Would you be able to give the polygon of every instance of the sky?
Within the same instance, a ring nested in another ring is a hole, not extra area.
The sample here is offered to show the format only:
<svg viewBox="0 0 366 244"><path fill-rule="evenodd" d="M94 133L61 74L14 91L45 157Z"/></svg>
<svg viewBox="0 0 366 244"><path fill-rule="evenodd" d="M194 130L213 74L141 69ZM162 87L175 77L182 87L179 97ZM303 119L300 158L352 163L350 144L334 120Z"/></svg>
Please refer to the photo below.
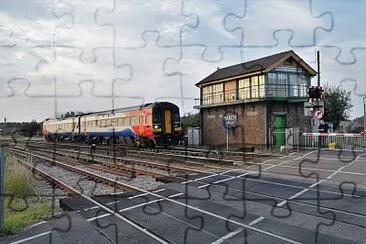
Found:
<svg viewBox="0 0 366 244"><path fill-rule="evenodd" d="M233 0L229 1L207 0L67 0L0 0L0 118L6 117L8 121L42 121L46 118L56 117L68 111L93 112L157 101L168 101L178 104L182 114L197 112L193 107L199 97L199 89L194 85L217 69L288 50L294 50L303 60L316 69L316 52L321 51L321 84L338 85L352 93L353 108L350 114L351 119L363 115L363 98L366 94L366 0L345 1L341 0ZM318 78L313 78L314 86Z"/></svg>

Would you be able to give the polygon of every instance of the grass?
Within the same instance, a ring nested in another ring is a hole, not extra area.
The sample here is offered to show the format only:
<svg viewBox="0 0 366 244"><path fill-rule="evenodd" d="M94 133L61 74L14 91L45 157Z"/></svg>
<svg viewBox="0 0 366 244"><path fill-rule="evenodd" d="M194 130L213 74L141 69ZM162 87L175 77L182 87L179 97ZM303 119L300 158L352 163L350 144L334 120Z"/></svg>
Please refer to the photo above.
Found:
<svg viewBox="0 0 366 244"><path fill-rule="evenodd" d="M49 213L49 207L47 201L43 198L36 195L35 190L37 187L37 182L34 178L33 174L15 160L8 157L5 161L5 187L4 192L6 196L4 202L5 222L4 220L5 226L0 232L0 236L5 236L14 234L21 229L38 222Z"/></svg>

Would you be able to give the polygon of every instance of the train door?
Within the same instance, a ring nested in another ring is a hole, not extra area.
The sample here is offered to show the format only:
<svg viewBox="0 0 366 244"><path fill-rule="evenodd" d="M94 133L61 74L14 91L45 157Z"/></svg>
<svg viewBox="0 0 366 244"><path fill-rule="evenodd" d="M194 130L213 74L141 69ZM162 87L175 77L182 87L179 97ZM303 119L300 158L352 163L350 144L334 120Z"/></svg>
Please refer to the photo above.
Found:
<svg viewBox="0 0 366 244"><path fill-rule="evenodd" d="M72 118L72 136L76 135L75 134L75 129L76 125L75 118Z"/></svg>
<svg viewBox="0 0 366 244"><path fill-rule="evenodd" d="M165 133L171 133L172 131L172 114L170 109L165 109L164 112L164 121L165 129Z"/></svg>

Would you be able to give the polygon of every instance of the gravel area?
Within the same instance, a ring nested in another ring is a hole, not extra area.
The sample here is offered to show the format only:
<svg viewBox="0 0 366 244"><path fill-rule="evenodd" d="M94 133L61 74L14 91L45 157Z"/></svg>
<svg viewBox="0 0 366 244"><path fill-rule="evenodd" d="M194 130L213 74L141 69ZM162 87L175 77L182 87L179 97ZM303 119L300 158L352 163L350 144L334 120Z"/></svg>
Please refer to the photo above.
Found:
<svg viewBox="0 0 366 244"><path fill-rule="evenodd" d="M121 153L117 150L115 159L112 152L107 153L106 151L97 150L96 155L94 155L94 158L99 161L106 162L114 162L123 164L122 160L123 161L128 161L128 159L138 159L143 160L149 162L153 162L165 165L169 165L186 169L194 169L210 173L218 173L226 170L226 168L221 168L218 164L216 168L209 168L186 164L180 163L179 160L181 160L178 155L162 153L158 153L142 151L133 151L133 153L128 149L128 156L122 156L121 158ZM70 156L82 158L87 159L91 159L90 149L89 151L87 147L82 149L80 154L79 150L65 149L58 149L57 151L63 154L67 157ZM135 168L142 169L161 174L167 174L167 170L162 170L150 167L149 166L135 165ZM171 176L176 176L176 173L170 173ZM103 156L108 156L111 158L106 158Z"/></svg>
<svg viewBox="0 0 366 244"><path fill-rule="evenodd" d="M128 164L130 163L124 164L123 162L124 160L128 162L128 159L120 158L115 157L115 161L118 165L119 164L136 168L136 169L140 169L155 173L161 174L164 175L168 175L167 171L165 170L154 168L148 166L133 164L134 163ZM64 152L66 156L56 156L56 158L60 161L65 162L63 161L68 160L64 158L72 156L74 157L78 156L78 152ZM111 158L107 158L99 156L95 156L94 159L99 162L103 162L112 163L114 160ZM91 155L85 155L85 154L78 157L81 159L91 160ZM170 172L169 176L175 176L178 175L174 172ZM161 164L166 165L166 163L156 162ZM116 175L113 176L116 177Z"/></svg>
<svg viewBox="0 0 366 244"><path fill-rule="evenodd" d="M45 164L43 164L41 160L32 160L35 164L37 161L36 167L51 175L56 178L86 195L88 196L100 194L106 194L115 192L114 188L103 184L100 184L86 178L86 177L73 172L68 171L62 168L56 166L52 166Z"/></svg>
<svg viewBox="0 0 366 244"><path fill-rule="evenodd" d="M47 181L43 180L40 180L38 177L40 176L36 176L37 183L37 187L36 192L37 192L39 196L44 197L48 202L51 209L52 207L52 213L55 215L63 212L59 205L59 200L68 196L64 191L58 188L53 188Z"/></svg>

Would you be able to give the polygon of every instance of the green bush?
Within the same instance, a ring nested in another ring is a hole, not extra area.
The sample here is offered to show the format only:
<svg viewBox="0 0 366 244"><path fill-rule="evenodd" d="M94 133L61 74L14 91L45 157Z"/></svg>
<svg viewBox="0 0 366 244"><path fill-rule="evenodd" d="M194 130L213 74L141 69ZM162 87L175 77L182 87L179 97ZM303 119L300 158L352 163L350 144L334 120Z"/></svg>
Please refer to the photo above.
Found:
<svg viewBox="0 0 366 244"><path fill-rule="evenodd" d="M36 184L33 174L19 163L12 159L7 158L5 166L5 193L8 194L13 194L19 196L23 196L28 195L33 193L35 188Z"/></svg>
<svg viewBox="0 0 366 244"><path fill-rule="evenodd" d="M47 202L44 198L40 198L35 195L35 191L37 186L36 181L32 173L15 160L7 156L5 166L5 195L13 195L13 199L10 197L5 197L5 226L0 232L0 236L5 236L14 234L22 228L38 222L49 213L49 207ZM27 205L23 199L23 196L27 200Z"/></svg>

